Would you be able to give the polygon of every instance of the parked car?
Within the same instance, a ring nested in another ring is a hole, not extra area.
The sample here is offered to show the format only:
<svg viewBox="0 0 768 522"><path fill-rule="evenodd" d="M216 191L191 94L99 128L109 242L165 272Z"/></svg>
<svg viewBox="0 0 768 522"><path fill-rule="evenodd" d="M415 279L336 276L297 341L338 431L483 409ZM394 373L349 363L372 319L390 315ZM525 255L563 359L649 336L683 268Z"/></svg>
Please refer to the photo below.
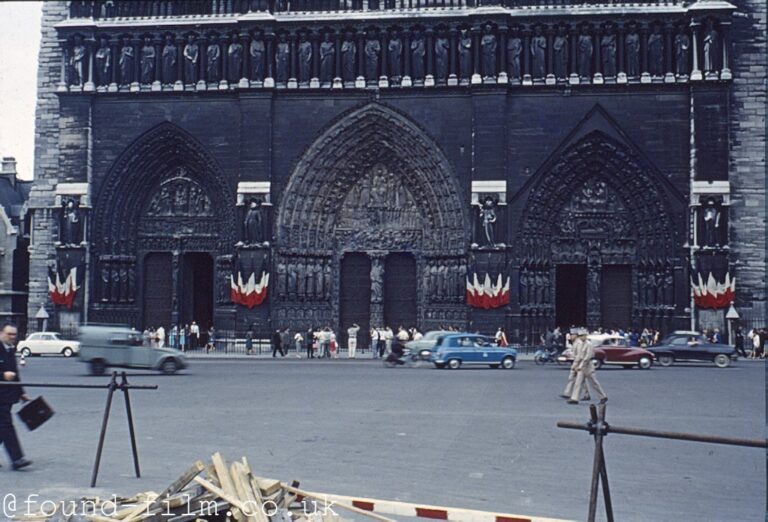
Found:
<svg viewBox="0 0 768 522"><path fill-rule="evenodd" d="M62 355L67 358L77 354L80 350L80 343L72 340L62 339L60 333L56 332L38 332L29 335L26 339L18 343L16 351L26 357L37 355Z"/></svg>
<svg viewBox="0 0 768 522"><path fill-rule="evenodd" d="M90 373L94 375L103 375L108 367L134 368L158 370L166 374L172 374L188 366L187 360L184 354L177 349L169 348L157 348L144 344L141 333L126 326L120 325L89 325L81 326L79 336L81 344L80 351L80 360L89 365Z"/></svg>
<svg viewBox="0 0 768 522"><path fill-rule="evenodd" d="M659 344L648 348L656 357L661 366L669 366L676 362L704 361L713 362L717 367L722 368L728 367L732 361L737 360L737 353L734 347L726 344L712 343L703 335L697 332L674 332L663 339Z"/></svg>
<svg viewBox="0 0 768 522"><path fill-rule="evenodd" d="M456 332L444 330L438 330L434 331L430 331L425 333L421 339L409 341L404 345L413 354L417 354L423 360L430 360L434 347L440 337L456 333Z"/></svg>
<svg viewBox="0 0 768 522"><path fill-rule="evenodd" d="M617 346L626 346L627 342L625 338L619 335L603 334L589 334L587 339L595 349L602 346L616 345ZM574 358L572 349L568 348L562 352L558 358L558 363L572 363ZM598 363L595 362L596 368Z"/></svg>
<svg viewBox="0 0 768 522"><path fill-rule="evenodd" d="M493 368L500 368L511 369L515 367L517 356L517 350L513 348L496 346L495 338L476 334L463 333L457 334L456 333L439 337L432 354L432 361L437 368L444 368L457 369L464 365L487 365Z"/></svg>

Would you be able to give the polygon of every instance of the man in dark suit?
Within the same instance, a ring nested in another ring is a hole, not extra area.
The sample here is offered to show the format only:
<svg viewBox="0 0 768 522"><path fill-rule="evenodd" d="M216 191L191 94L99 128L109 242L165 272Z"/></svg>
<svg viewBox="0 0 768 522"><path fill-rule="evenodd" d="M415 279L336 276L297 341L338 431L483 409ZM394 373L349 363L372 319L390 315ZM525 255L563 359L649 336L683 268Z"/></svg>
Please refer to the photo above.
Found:
<svg viewBox="0 0 768 522"><path fill-rule="evenodd" d="M4 444L11 460L13 469L19 470L30 465L31 461L24 458L12 420L11 407L20 400L29 401L21 386L0 386L0 443ZM20 382L15 353L15 345L17 337L17 327L10 323L5 323L0 331L0 378L5 382Z"/></svg>

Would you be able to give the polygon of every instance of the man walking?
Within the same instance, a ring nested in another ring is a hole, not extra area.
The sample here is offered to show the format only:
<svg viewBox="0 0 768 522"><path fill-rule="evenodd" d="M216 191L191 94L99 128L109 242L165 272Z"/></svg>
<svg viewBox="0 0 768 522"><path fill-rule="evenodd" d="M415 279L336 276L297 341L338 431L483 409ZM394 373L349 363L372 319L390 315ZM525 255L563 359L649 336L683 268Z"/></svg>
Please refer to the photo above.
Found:
<svg viewBox="0 0 768 522"><path fill-rule="evenodd" d="M348 358L352 359L356 357L357 337L360 328L355 322L351 327L349 327L347 331L348 335Z"/></svg>
<svg viewBox="0 0 768 522"><path fill-rule="evenodd" d="M12 420L11 407L20 400L27 402L29 398L21 386L1 386L0 391L0 443L4 444L7 452L12 462L12 468L16 471L28 466L33 463L24 458ZM0 376L4 382L20 382L15 353L15 344L17 336L17 329L12 323L5 323L0 331Z"/></svg>
<svg viewBox="0 0 768 522"><path fill-rule="evenodd" d="M577 370L577 364L574 344L572 342L570 348L574 355L574 360L571 366L566 386L564 392L559 396L569 400L573 392L578 373ZM577 329L571 328L569 332L569 338L573 339L576 338ZM590 400L590 397L586 389L584 389L580 400Z"/></svg>
<svg viewBox="0 0 768 522"><path fill-rule="evenodd" d="M272 335L272 348L273 346L272 357L275 358L278 351L283 358L285 355L282 348L282 333L278 328Z"/></svg>
<svg viewBox="0 0 768 522"><path fill-rule="evenodd" d="M594 375L594 369L592 365L592 360L594 357L594 348L591 343L587 340L587 332L585 328L578 331L578 337L573 348L575 357L574 362L575 370L577 374L574 388L568 401L569 404L578 404L580 395L582 391L582 387L587 388L587 383L597 393L600 398L600 403L605 404L608 398L600 384Z"/></svg>

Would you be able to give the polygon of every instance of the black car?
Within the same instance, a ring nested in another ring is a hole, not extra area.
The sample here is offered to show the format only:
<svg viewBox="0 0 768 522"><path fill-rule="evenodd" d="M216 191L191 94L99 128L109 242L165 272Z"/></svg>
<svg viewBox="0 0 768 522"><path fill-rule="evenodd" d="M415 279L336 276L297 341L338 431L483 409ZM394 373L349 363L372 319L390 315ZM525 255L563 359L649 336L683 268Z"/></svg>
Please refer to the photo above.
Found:
<svg viewBox="0 0 768 522"><path fill-rule="evenodd" d="M737 353L734 347L726 344L712 343L703 335L693 332L668 334L658 345L647 347L655 356L660 366L671 366L674 362L705 361L713 362L717 367L722 368L729 367L731 360L737 360Z"/></svg>

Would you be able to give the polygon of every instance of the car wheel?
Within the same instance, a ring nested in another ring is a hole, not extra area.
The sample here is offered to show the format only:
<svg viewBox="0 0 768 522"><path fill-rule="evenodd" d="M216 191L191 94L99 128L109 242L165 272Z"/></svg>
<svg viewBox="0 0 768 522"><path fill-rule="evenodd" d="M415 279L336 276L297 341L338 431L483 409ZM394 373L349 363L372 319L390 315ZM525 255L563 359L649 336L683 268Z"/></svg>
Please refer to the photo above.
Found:
<svg viewBox="0 0 768 522"><path fill-rule="evenodd" d="M535 356L534 360L537 365L542 365L546 363L541 355L536 355L538 356Z"/></svg>
<svg viewBox="0 0 768 522"><path fill-rule="evenodd" d="M23 355L26 359L26 357L30 357L32 353L30 349L28 347L24 347L21 351L21 355Z"/></svg>
<svg viewBox="0 0 768 522"><path fill-rule="evenodd" d="M648 369L651 367L652 363L651 359L646 356L644 356L639 359L638 363L638 367L641 369Z"/></svg>
<svg viewBox="0 0 768 522"><path fill-rule="evenodd" d="M664 367L668 367L672 365L674 361L673 357L669 355L662 355L658 357L658 361L660 365Z"/></svg>
<svg viewBox="0 0 768 522"><path fill-rule="evenodd" d="M504 369L513 369L515 366L515 360L512 356L508 356L503 359L501 364Z"/></svg>
<svg viewBox="0 0 768 522"><path fill-rule="evenodd" d="M73 350L69 347L65 347L62 351L62 355L65 357L71 357L73 354Z"/></svg>
<svg viewBox="0 0 768 522"><path fill-rule="evenodd" d="M91 374L99 376L104 374L106 370L106 366L103 360L92 360L89 365Z"/></svg>
<svg viewBox="0 0 768 522"><path fill-rule="evenodd" d="M452 359L447 362L449 369L456 369L460 368L461 364L461 361L457 359Z"/></svg>
<svg viewBox="0 0 768 522"><path fill-rule="evenodd" d="M169 375L176 373L178 366L176 360L172 358L168 358L162 363L161 370L164 374Z"/></svg>
<svg viewBox="0 0 768 522"><path fill-rule="evenodd" d="M593 358L591 362L593 369L598 369L602 367L603 363L604 362L599 359L595 358Z"/></svg>
<svg viewBox="0 0 768 522"><path fill-rule="evenodd" d="M715 356L714 360L714 364L719 368L725 368L729 366L730 364L730 359L727 355L721 354L719 354Z"/></svg>

